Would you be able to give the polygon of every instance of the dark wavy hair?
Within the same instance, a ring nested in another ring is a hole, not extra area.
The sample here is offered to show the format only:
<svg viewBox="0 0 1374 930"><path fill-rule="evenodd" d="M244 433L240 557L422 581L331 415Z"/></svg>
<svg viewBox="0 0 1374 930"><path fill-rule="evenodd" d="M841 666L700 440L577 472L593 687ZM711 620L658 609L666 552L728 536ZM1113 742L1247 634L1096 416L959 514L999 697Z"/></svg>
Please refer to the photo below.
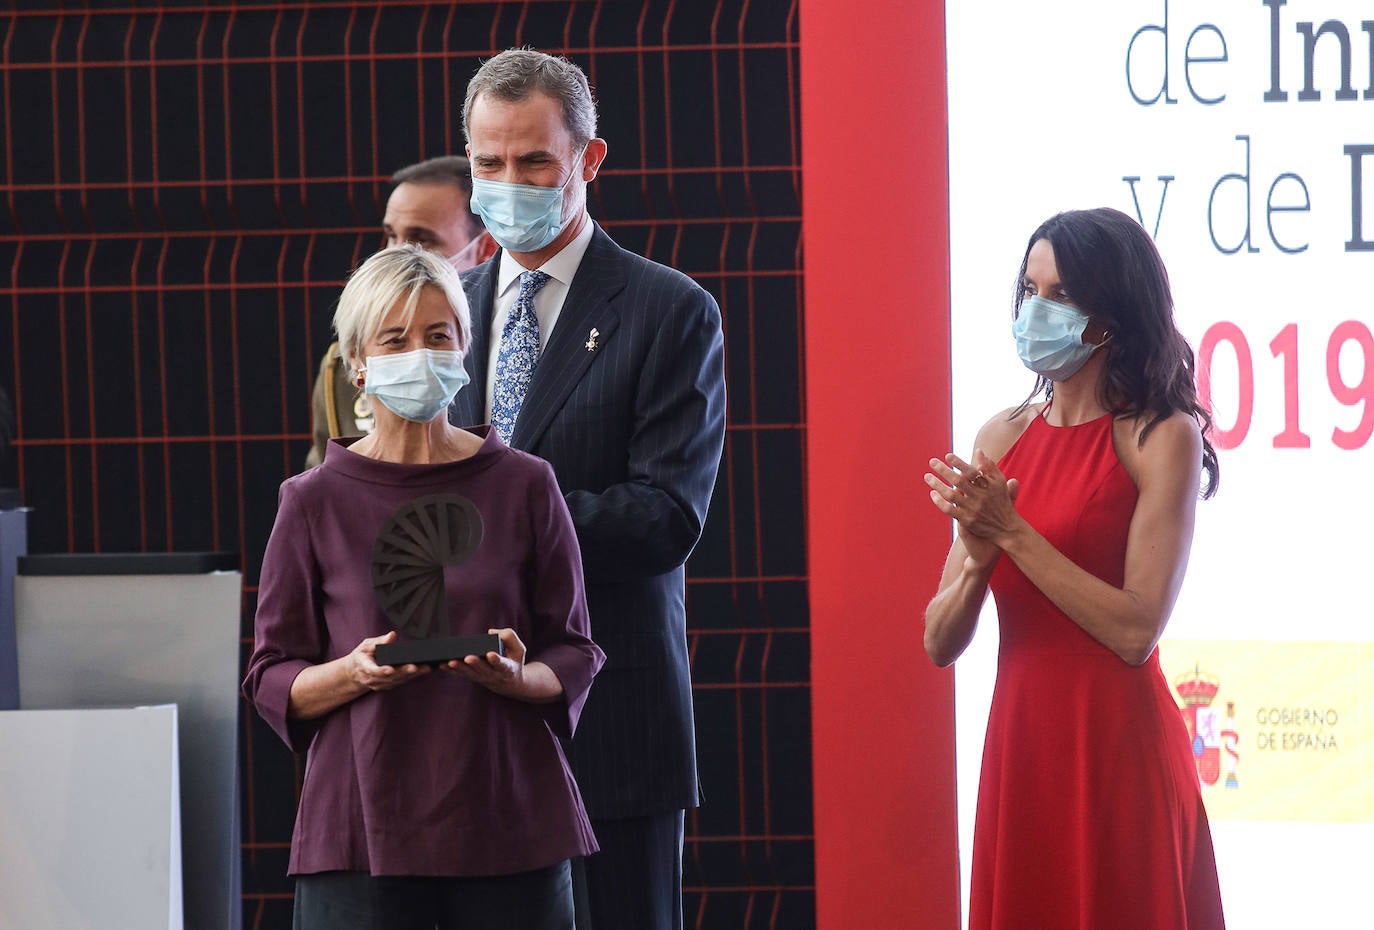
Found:
<svg viewBox="0 0 1374 930"><path fill-rule="evenodd" d="M1100 351L1107 353L1100 400L1116 416L1147 416L1147 422L1138 439L1141 445L1155 426L1178 410L1195 417L1201 426L1203 442L1204 499L1214 496L1219 482L1219 462L1209 438L1213 428L1210 412L1199 404L1196 387L1194 353L1176 327L1167 270L1151 238L1133 218L1112 208L1061 212L1040 225L1031 236L1017 277L1015 306L1018 313L1024 294L1023 283L1031 248L1041 239L1050 241L1060 281L1076 306L1112 334ZM1017 413L1039 396L1053 397L1053 382L1041 376Z"/></svg>

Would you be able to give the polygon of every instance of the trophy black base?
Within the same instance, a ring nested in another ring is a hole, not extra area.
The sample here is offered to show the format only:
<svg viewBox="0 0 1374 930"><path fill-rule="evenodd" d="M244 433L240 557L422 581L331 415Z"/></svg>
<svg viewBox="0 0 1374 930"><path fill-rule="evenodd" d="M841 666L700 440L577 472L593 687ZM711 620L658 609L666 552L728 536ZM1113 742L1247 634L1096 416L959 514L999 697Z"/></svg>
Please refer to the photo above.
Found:
<svg viewBox="0 0 1374 930"><path fill-rule="evenodd" d="M460 660L469 655L485 656L490 651L504 656L503 646L498 636L494 634L477 635L410 640L378 645L374 654L377 664L395 667L409 664L422 665L439 665L454 659Z"/></svg>

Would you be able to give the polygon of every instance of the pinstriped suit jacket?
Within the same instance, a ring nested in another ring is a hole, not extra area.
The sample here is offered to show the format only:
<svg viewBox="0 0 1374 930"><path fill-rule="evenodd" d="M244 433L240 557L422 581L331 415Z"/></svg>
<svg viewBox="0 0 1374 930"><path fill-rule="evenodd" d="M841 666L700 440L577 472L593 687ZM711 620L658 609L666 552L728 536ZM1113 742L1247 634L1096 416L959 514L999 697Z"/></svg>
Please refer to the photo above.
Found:
<svg viewBox="0 0 1374 930"><path fill-rule="evenodd" d="M696 806L697 790L692 703L685 632L684 563L700 537L722 450L725 421L723 342L719 310L713 298L685 275L619 248L598 226L567 293L557 324L534 372L510 444L551 462L575 523L582 554L593 637L608 655L582 713L569 756L589 813L594 819L636 816ZM482 423L499 255L462 275L473 318L472 343L465 359L472 382L457 395L449 416L458 426Z"/></svg>

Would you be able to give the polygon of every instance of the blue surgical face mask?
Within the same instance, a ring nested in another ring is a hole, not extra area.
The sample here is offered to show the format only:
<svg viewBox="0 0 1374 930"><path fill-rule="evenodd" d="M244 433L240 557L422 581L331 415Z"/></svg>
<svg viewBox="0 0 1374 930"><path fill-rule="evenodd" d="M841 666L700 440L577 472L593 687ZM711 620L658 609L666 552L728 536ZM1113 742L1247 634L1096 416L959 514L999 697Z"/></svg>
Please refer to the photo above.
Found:
<svg viewBox="0 0 1374 930"><path fill-rule="evenodd" d="M406 420L423 423L429 422L450 404L458 391L469 382L461 351L425 349L366 358L364 390L367 395L375 396L385 407Z"/></svg>
<svg viewBox="0 0 1374 930"><path fill-rule="evenodd" d="M1059 382L1068 379L1083 366L1100 345L1084 344L1082 337L1090 318L1074 307L1031 295L1023 300L1013 324L1013 332L1019 357L1027 368L1050 381Z"/></svg>
<svg viewBox="0 0 1374 930"><path fill-rule="evenodd" d="M552 242L563 229L562 210L564 191L577 173L585 147L574 158L574 168L565 182L557 188L485 180L474 177L470 202L472 212L478 215L491 235L502 248L512 252L527 253L538 251Z"/></svg>

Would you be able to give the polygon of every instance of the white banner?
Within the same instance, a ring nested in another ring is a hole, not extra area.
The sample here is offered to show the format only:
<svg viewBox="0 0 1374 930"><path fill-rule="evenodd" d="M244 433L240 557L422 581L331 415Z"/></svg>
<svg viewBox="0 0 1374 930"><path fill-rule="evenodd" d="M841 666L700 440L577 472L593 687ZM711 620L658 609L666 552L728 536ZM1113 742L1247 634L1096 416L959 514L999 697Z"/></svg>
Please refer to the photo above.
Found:
<svg viewBox="0 0 1374 930"><path fill-rule="evenodd" d="M1017 361L1009 331L1014 280L1029 236L1042 221L1064 209L1112 206L1136 217L1153 234L1170 273L1178 324L1198 355L1201 387L1214 409L1221 466L1220 493L1200 506L1188 577L1166 635L1168 640L1374 642L1374 614L1368 589L1374 497L1370 451L1374 417L1374 10L1367 0L1064 0L1036 4L1001 2L946 4L949 73L954 451L966 456L983 421L1027 396L1034 379ZM1213 809L1213 831L1230 927L1369 926L1366 886L1374 863L1374 823L1236 821ZM967 884L979 761L996 654L996 618L989 607L973 645L956 666L962 873Z"/></svg>

